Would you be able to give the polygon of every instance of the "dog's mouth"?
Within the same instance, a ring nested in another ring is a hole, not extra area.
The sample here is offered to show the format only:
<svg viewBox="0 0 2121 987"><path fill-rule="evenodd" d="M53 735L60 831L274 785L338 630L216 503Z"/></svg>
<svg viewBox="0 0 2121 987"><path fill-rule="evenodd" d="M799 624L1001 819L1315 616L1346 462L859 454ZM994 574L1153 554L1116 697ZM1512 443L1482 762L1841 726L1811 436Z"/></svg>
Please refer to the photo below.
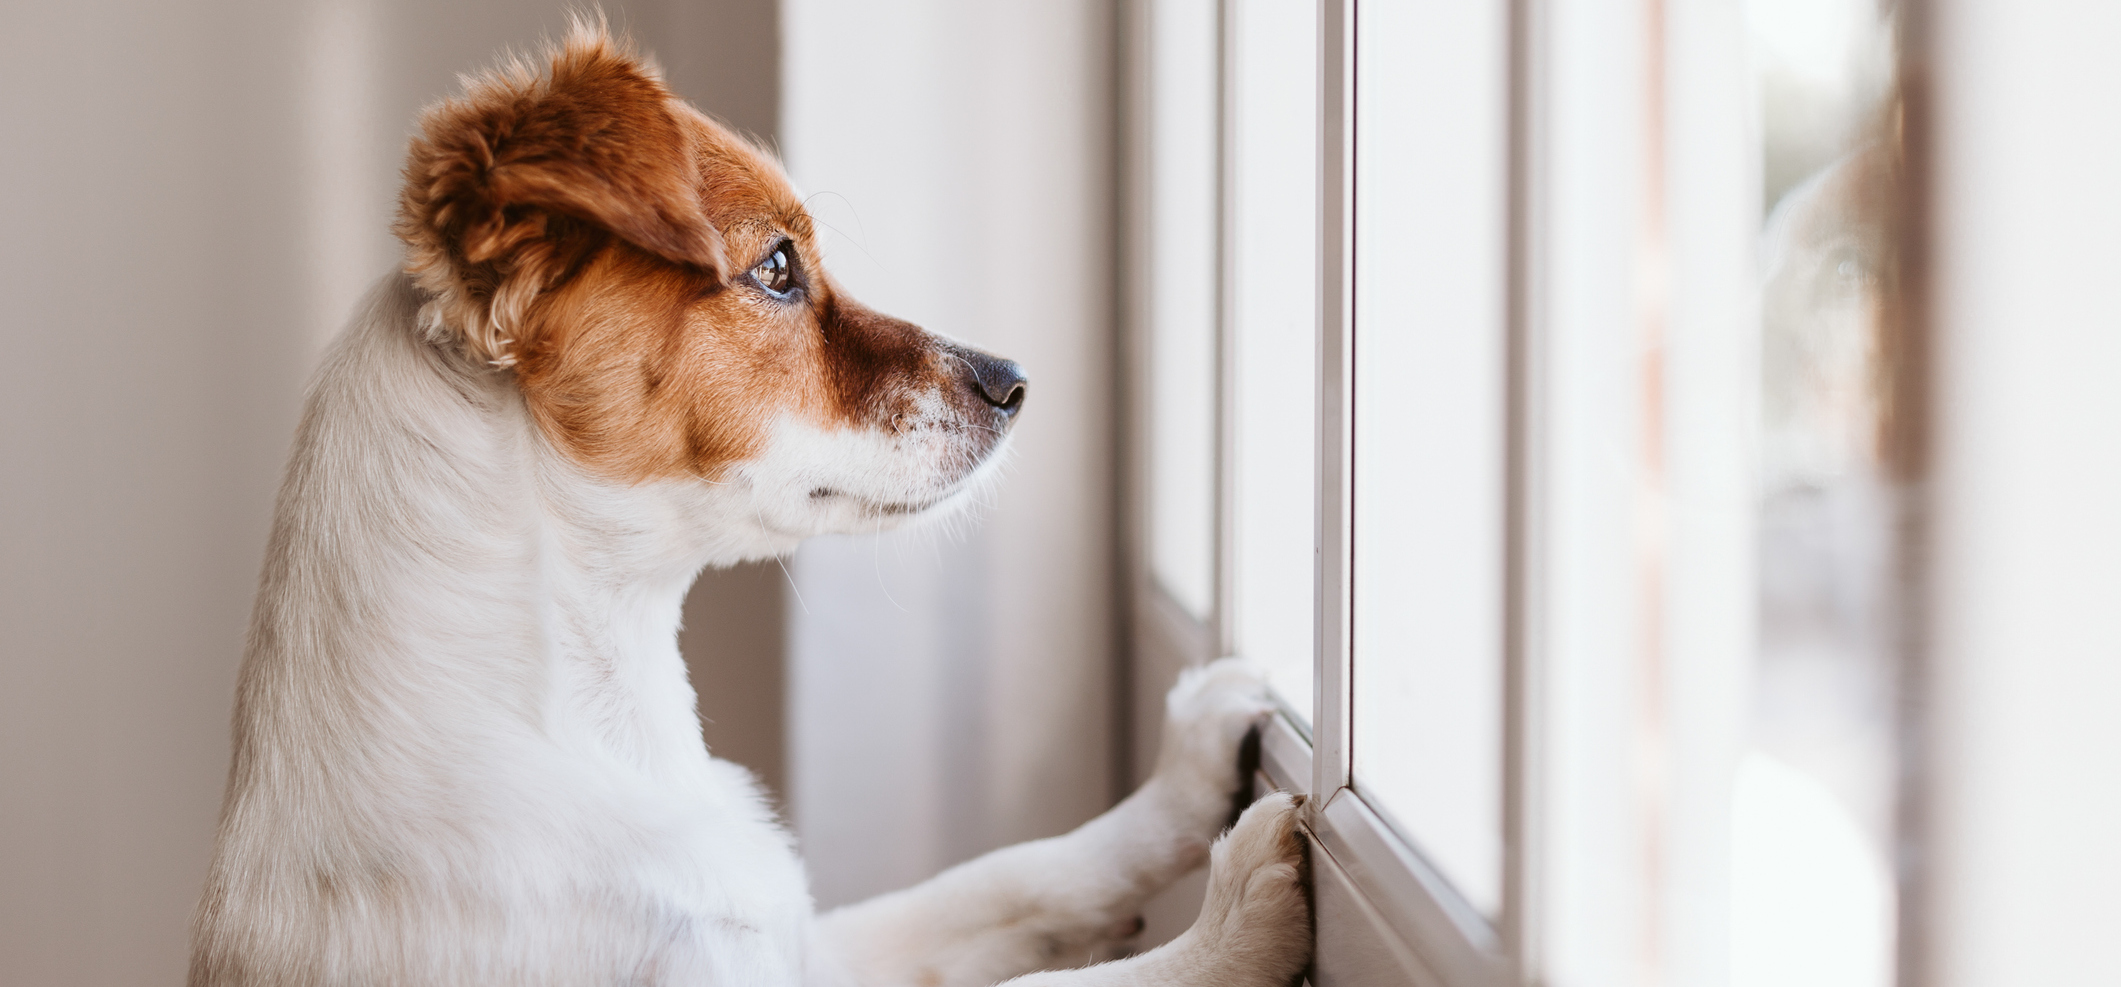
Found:
<svg viewBox="0 0 2121 987"><path fill-rule="evenodd" d="M933 498L919 501L880 501L863 497L828 487L818 487L810 490L808 495L811 501L841 500L855 505L866 513L887 517L906 517L922 513L944 502L956 493L955 489Z"/></svg>
<svg viewBox="0 0 2121 987"><path fill-rule="evenodd" d="M1004 438L977 458L973 464L953 478L925 489L900 493L893 491L862 491L828 481L808 487L806 500L812 507L836 512L851 507L861 517L890 523L946 514L975 496L973 492L992 482L1006 459L1007 442Z"/></svg>

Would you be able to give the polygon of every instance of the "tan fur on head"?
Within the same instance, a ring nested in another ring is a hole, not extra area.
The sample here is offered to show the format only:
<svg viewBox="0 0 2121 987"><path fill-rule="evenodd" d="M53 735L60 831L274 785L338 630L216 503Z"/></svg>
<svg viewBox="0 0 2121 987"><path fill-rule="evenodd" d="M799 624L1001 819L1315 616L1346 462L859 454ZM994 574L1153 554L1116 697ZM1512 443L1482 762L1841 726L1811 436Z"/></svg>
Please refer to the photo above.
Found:
<svg viewBox="0 0 2121 987"><path fill-rule="evenodd" d="M716 280L726 275L722 236L705 215L693 135L680 122L677 104L656 73L625 44L612 39L601 22L577 21L542 73L518 59L467 82L464 96L441 102L422 114L421 134L412 141L395 232L408 246L408 270L440 303L433 316L458 333L473 354L501 366L514 365L516 341L528 303L588 257L603 238L572 233L607 233L672 263L687 265Z"/></svg>
<svg viewBox="0 0 2121 987"><path fill-rule="evenodd" d="M428 109L409 153L397 232L408 245L408 271L428 294L420 315L430 339L508 371L536 425L553 446L594 475L631 482L684 477L720 481L738 464L759 464L788 429L867 450L824 456L844 467L852 456L874 455L882 472L855 477L877 490L851 490L847 477L804 464L804 499L892 516L921 510L977 470L999 444L1016 405L983 391L976 364L1005 377L1018 369L868 309L840 293L824 269L810 216L776 161L753 143L672 96L649 65L597 24L579 22L540 74L518 60L467 82L465 95ZM768 290L758 272L770 261L787 281Z"/></svg>

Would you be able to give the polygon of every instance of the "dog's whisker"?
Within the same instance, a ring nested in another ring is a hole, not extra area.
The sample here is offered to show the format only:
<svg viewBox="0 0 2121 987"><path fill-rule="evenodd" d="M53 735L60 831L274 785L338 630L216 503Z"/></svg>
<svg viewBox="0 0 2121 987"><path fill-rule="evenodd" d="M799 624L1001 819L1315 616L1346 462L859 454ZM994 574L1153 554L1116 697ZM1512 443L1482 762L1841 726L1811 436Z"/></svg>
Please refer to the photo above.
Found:
<svg viewBox="0 0 2121 987"><path fill-rule="evenodd" d="M782 572L792 595L794 596L805 615L809 616L810 612L797 584L785 563L781 553L775 553L772 557ZM749 488L748 500L762 533L770 530L763 518L763 513L757 502L758 488L754 485Z"/></svg>
<svg viewBox="0 0 2121 987"><path fill-rule="evenodd" d="M869 260L887 273L892 273L891 269L871 253L866 246L866 229L857 209L848 197L835 191L825 190L813 194L804 200L805 210L814 222L831 230L842 238L854 244ZM810 209L810 202L827 195L839 198L855 218L860 236L856 237L850 236L837 226L818 217L815 211Z"/></svg>
<svg viewBox="0 0 2121 987"><path fill-rule="evenodd" d="M807 616L811 614L797 584L786 565L782 555L777 554L772 557L783 573L785 581L803 613Z"/></svg>
<svg viewBox="0 0 2121 987"><path fill-rule="evenodd" d="M903 614L912 612L899 603L891 593L881 574L880 561L880 545L882 537L882 519L878 518L871 538L873 569L879 588L890 603Z"/></svg>

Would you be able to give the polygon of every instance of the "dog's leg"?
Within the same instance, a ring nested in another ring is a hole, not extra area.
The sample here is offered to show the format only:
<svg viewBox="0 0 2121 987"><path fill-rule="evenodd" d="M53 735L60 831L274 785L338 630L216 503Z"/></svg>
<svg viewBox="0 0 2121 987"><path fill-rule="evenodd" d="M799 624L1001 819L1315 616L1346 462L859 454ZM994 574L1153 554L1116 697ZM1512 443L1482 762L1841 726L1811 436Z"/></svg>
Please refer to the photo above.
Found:
<svg viewBox="0 0 2121 987"><path fill-rule="evenodd" d="M1157 767L1150 780L1120 805L1064 836L1012 846L960 865L920 885L823 915L819 929L825 948L865 987L983 987L1020 974L1091 959L1095 948L1139 931L1139 906L1151 895L1203 862L1243 783L1236 761L1245 735L1269 710L1261 677L1248 665L1227 659L1187 673L1167 696L1167 718ZM1257 866L1253 855L1239 854L1240 865Z"/></svg>
<svg viewBox="0 0 2121 987"><path fill-rule="evenodd" d="M1295 982L1309 962L1313 932L1305 872L1305 841L1296 824L1301 797L1276 792L1248 808L1232 831L1214 845L1208 892L1199 918L1189 930L1165 945L1136 957L1080 969L1037 973L1006 982L1006 987L1287 987Z"/></svg>

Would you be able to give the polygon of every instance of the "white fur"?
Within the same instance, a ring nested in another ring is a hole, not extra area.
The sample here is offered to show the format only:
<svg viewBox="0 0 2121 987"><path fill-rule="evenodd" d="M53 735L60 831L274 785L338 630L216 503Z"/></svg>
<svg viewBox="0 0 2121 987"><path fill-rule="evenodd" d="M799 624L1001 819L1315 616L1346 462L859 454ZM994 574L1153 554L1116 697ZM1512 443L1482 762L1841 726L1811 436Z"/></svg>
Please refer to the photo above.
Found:
<svg viewBox="0 0 2121 987"><path fill-rule="evenodd" d="M418 293L399 275L379 285L326 362L311 393L280 500L239 689L235 766L196 941L193 987L234 985L987 984L1081 954L1115 932L1146 896L1199 862L1227 810L1236 741L1265 709L1257 676L1224 662L1180 684L1157 776L1120 807L1066 836L1005 849L908 890L814 920L800 862L747 772L705 751L675 634L683 596L700 567L784 552L806 535L904 520L906 504L947 511L993 469L951 466L947 430L841 435L782 421L768 453L719 481L618 484L586 475L536 431L509 374L482 366L420 331ZM1217 896L1204 916L1245 942L1197 934L1149 955L1075 974L1102 983L1282 984L1303 963L1303 943L1286 941L1304 919L1286 835L1295 810L1284 800L1256 806L1227 850L1217 850Z"/></svg>

